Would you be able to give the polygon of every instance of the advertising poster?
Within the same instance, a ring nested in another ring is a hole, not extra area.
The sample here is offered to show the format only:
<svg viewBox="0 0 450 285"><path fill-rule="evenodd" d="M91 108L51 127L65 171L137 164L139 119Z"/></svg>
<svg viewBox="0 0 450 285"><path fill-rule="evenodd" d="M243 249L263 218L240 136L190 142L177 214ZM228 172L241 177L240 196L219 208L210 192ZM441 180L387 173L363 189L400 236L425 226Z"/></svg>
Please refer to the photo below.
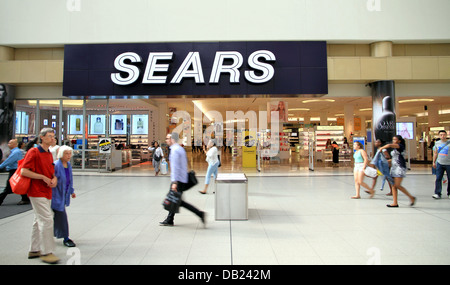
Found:
<svg viewBox="0 0 450 285"><path fill-rule="evenodd" d="M279 121L280 123L284 123L288 122L288 103L284 101L272 101L267 103L267 116L268 114L267 123L271 122L271 113L275 111L279 111Z"/></svg>
<svg viewBox="0 0 450 285"><path fill-rule="evenodd" d="M414 123L412 122L398 122L397 125L397 135L401 135L404 139L414 139Z"/></svg>
<svg viewBox="0 0 450 285"><path fill-rule="evenodd" d="M132 133L133 135L148 134L148 114L144 114L140 115L132 115Z"/></svg>
<svg viewBox="0 0 450 285"><path fill-rule="evenodd" d="M104 115L90 115L89 128L89 134L94 135L104 135L106 130L105 123L106 125L106 116Z"/></svg>
<svg viewBox="0 0 450 285"><path fill-rule="evenodd" d="M127 134L127 115L111 115L110 118L110 134L113 135L123 135Z"/></svg>
<svg viewBox="0 0 450 285"><path fill-rule="evenodd" d="M84 120L83 119L83 115L69 115L69 120L68 118L69 124L69 134L72 135L82 135L83 131Z"/></svg>
<svg viewBox="0 0 450 285"><path fill-rule="evenodd" d="M365 137L353 137L353 144L354 146L355 142L359 142L362 144L364 151L366 148L365 141ZM355 148L354 151L355 153Z"/></svg>
<svg viewBox="0 0 450 285"><path fill-rule="evenodd" d="M14 114L15 116L14 108L15 88L10 85L0 84L0 147L4 151L8 149L7 145L9 140L13 137L14 133Z"/></svg>
<svg viewBox="0 0 450 285"><path fill-rule="evenodd" d="M385 142L388 143L392 142L393 135L396 135L396 124L395 101L395 90L394 81L379 81L368 84L372 90L373 118L372 116L374 141L377 139L380 139Z"/></svg>

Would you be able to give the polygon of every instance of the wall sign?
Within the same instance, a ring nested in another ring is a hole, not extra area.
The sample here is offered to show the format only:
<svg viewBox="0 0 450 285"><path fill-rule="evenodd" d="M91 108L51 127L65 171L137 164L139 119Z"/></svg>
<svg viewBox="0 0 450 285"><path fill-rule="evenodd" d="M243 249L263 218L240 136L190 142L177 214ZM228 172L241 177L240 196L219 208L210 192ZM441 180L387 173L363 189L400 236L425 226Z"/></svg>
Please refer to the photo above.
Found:
<svg viewBox="0 0 450 285"><path fill-rule="evenodd" d="M310 41L303 42L295 41L293 42L222 42L200 43L158 43L65 45L63 95L69 97L92 96L172 95L233 95L256 94L328 94L326 42Z"/></svg>

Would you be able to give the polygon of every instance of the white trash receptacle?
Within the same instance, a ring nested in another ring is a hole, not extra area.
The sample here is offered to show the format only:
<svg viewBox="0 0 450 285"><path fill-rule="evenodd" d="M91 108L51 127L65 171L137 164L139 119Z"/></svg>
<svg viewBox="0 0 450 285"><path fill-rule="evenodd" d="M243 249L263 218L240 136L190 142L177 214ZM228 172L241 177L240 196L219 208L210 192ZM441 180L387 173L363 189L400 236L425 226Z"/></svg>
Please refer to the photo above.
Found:
<svg viewBox="0 0 450 285"><path fill-rule="evenodd" d="M219 173L215 182L215 220L248 220L248 180L244 173Z"/></svg>

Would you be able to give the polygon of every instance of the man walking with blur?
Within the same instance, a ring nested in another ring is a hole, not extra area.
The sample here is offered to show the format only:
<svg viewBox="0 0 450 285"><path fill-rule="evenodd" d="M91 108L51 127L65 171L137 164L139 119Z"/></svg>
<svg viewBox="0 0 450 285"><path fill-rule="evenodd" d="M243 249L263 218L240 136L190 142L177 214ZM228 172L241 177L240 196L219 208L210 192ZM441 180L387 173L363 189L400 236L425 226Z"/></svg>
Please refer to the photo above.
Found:
<svg viewBox="0 0 450 285"><path fill-rule="evenodd" d="M171 188L173 191L182 192L187 189L188 177L187 156L185 150L178 143L179 138L179 134L175 132L166 136L166 141L170 147L170 154L169 161L170 159L171 177ZM182 200L180 207L184 207L190 211L196 214L201 220L204 225L206 225L206 213L197 209L197 208L190 204ZM159 222L161 226L173 226L175 213L170 211L167 217L163 222Z"/></svg>

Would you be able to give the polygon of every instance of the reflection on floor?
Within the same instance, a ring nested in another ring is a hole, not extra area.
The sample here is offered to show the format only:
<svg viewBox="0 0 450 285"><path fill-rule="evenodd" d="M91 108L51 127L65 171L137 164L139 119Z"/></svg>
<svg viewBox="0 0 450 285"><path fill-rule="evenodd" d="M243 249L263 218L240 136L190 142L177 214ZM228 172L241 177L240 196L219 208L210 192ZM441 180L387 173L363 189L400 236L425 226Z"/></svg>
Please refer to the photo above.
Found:
<svg viewBox="0 0 450 285"><path fill-rule="evenodd" d="M292 154L290 159L269 161L263 159L260 164L261 168L259 172L256 168L242 168L242 157L233 158L230 152L222 152L221 159L222 166L219 168L219 172L226 173L235 173L242 172L249 176L300 176L323 175L353 175L353 165L349 163L340 163L337 165L327 162L316 161L313 166L314 171L309 170L308 157L303 157L296 153ZM154 175L154 169L150 161L146 161L122 169L114 172L115 175L129 175L133 176L150 175ZM198 176L205 176L208 166L205 160L205 154L198 152L187 152L189 168L194 170ZM418 173L431 173L431 166L427 164L414 164L411 171L418 171Z"/></svg>

